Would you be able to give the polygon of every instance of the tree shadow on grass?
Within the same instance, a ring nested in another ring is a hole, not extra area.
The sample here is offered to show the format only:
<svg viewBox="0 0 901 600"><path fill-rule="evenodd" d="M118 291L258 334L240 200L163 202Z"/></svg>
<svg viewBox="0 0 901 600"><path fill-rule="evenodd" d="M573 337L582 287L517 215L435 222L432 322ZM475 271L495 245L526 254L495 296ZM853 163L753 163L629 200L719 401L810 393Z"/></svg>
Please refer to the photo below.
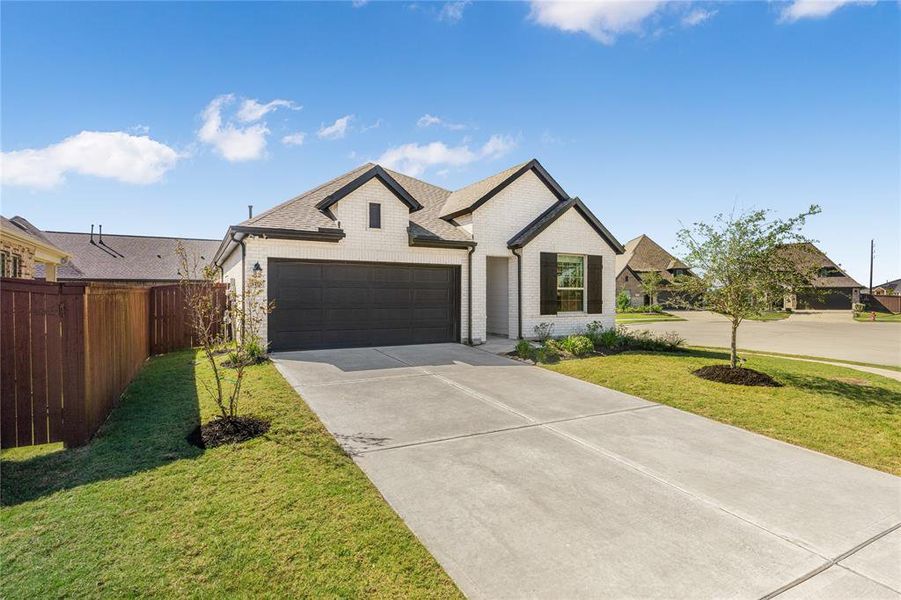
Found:
<svg viewBox="0 0 901 600"><path fill-rule="evenodd" d="M0 505L9 506L32 500L60 491L100 481L122 478L182 459L192 459L202 455L203 450L190 444L186 438L199 424L200 416L195 380L194 352L184 351L152 358L135 377L107 421L86 446L53 452L18 460L4 456L0 481Z"/></svg>
<svg viewBox="0 0 901 600"><path fill-rule="evenodd" d="M889 409L901 409L901 393L895 391L882 386L869 380L852 376L837 378L832 378L813 375L798 375L781 371L776 377L784 384L805 391L821 395L829 395L863 405L883 407Z"/></svg>

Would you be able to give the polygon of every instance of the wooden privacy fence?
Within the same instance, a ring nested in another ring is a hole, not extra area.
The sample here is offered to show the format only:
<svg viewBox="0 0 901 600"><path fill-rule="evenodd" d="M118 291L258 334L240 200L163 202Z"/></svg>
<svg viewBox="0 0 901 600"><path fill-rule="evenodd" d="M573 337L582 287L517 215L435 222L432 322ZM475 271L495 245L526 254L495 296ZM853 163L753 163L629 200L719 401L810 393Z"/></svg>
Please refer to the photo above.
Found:
<svg viewBox="0 0 901 600"><path fill-rule="evenodd" d="M138 287L118 287L77 283L50 283L4 278L0 283L0 446L5 448L63 441L67 447L86 443L105 419L154 347L172 350L189 347L193 341L174 325L155 334L151 308L154 288ZM184 324L185 309L182 295L177 295L178 303L170 297L160 321ZM224 308L224 287L221 293Z"/></svg>
<svg viewBox="0 0 901 600"><path fill-rule="evenodd" d="M197 345L189 319L189 313L185 305L185 290L183 285L179 284L152 287L150 293L150 314L151 354L159 354ZM227 296L226 292L227 286L219 285L214 288L214 303L219 309L219 314L224 314ZM217 334L222 326L221 322L214 329Z"/></svg>
<svg viewBox="0 0 901 600"><path fill-rule="evenodd" d="M868 305L868 309L881 312L886 311L895 314L901 313L901 296L880 295L875 294L864 296L869 300Z"/></svg>

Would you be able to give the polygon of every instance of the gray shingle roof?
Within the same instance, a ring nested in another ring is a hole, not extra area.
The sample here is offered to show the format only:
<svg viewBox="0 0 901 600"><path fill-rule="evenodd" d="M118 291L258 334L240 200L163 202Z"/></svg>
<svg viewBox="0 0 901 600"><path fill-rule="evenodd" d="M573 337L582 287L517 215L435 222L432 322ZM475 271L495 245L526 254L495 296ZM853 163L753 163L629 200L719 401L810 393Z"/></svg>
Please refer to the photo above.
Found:
<svg viewBox="0 0 901 600"><path fill-rule="evenodd" d="M0 221L2 221L3 228L11 230L28 239L32 239L37 243L42 243L55 248L61 252L66 252L57 247L38 229L25 219L19 216L15 216L11 220L4 217L0 216Z"/></svg>
<svg viewBox="0 0 901 600"><path fill-rule="evenodd" d="M43 231L43 235L53 244L69 254L71 258L58 267L58 279L89 280L170 281L179 281L179 260L175 253L176 244L180 241L184 244L189 256L203 262L210 262L219 244L219 240L195 239L184 239L164 237L103 234L104 245L99 245L99 235L94 235L94 244L89 233Z"/></svg>
<svg viewBox="0 0 901 600"><path fill-rule="evenodd" d="M666 272L670 269L688 269L688 266L668 252L647 236L643 234L625 243L625 253L616 257L616 265L617 277L627 265L636 273L658 271L666 279L670 278Z"/></svg>
<svg viewBox="0 0 901 600"><path fill-rule="evenodd" d="M823 288L837 287L842 288L862 288L863 286L848 275L838 264L834 262L821 250L811 243L804 243L786 244L783 248L788 257L800 265L812 263L812 266L819 268L830 268L839 271L842 275L826 277L817 277L813 283L814 287Z"/></svg>
<svg viewBox="0 0 901 600"><path fill-rule="evenodd" d="M517 171L526 165L528 162L518 164L511 167L449 194L440 212L439 216L444 217L466 209Z"/></svg>

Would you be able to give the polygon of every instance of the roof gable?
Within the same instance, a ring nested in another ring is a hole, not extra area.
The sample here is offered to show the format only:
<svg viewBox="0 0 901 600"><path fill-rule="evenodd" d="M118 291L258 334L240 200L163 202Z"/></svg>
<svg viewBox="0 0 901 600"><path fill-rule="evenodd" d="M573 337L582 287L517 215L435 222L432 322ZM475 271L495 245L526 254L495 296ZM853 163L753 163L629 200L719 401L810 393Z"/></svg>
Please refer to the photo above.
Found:
<svg viewBox="0 0 901 600"><path fill-rule="evenodd" d="M496 195L525 173L531 171L537 176L560 201L568 200L569 196L536 159L532 159L528 162L516 165L480 181L453 192L447 199L440 213L440 217L446 220L451 220L455 218L472 212Z"/></svg>
<svg viewBox="0 0 901 600"><path fill-rule="evenodd" d="M408 206L410 212L418 211L424 207L383 168L377 164L331 193L314 205L319 211L328 211L333 205L370 181L376 179L386 186L398 199Z"/></svg>
<svg viewBox="0 0 901 600"><path fill-rule="evenodd" d="M508 241L508 247L514 249L523 247L535 238L550 225L570 209L575 209L610 247L618 254L625 252L623 247L578 197L574 197L562 202L554 204L535 219Z"/></svg>
<svg viewBox="0 0 901 600"><path fill-rule="evenodd" d="M688 269L689 267L675 257L646 235L642 234L626 243L625 248L625 254L617 260L617 270L619 274L627 265L636 272L665 271L672 269Z"/></svg>

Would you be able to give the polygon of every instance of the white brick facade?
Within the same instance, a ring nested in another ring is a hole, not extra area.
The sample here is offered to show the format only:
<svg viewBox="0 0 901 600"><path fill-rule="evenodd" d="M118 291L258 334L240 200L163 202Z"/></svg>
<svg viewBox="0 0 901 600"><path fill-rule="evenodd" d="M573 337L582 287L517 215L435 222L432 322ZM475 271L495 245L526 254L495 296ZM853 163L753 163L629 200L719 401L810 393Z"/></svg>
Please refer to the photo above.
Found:
<svg viewBox="0 0 901 600"><path fill-rule="evenodd" d="M615 292L614 251L575 209L569 209L522 249L522 333L524 337L534 337L533 329L540 322L554 323L554 333L561 335L584 330L591 321L601 321L606 328L614 325ZM372 179L339 201L330 208L346 237L337 243L278 239L250 236L245 239L247 275L258 262L265 277L270 257L348 261L456 265L461 266L461 342L468 338L468 287L467 250L411 247L408 239L409 209L377 179ZM508 337L515 339L518 334L518 260L507 246L507 241L559 200L532 171L528 171L470 214L456 221L470 233L477 244L472 257L472 339L476 344L486 340L486 311L487 257L502 257L508 259ZM601 255L603 259L603 314L569 313L554 315L540 315L540 252L550 252L583 255ZM240 246L223 263L224 282L234 279L240 288ZM369 205L372 201L381 205L381 229L369 229Z"/></svg>

